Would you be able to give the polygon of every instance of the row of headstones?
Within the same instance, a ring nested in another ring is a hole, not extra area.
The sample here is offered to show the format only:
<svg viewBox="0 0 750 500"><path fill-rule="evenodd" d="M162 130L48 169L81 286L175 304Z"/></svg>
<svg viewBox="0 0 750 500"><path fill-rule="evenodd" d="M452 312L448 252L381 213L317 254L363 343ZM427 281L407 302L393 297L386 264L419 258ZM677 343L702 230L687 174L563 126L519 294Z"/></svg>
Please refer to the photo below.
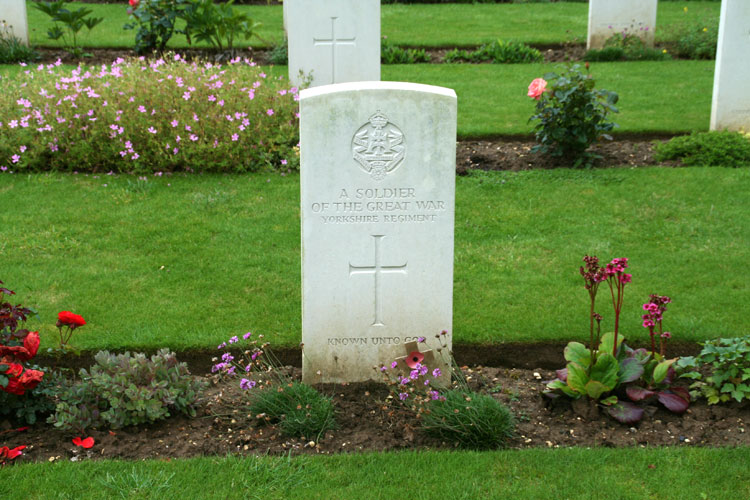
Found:
<svg viewBox="0 0 750 500"><path fill-rule="evenodd" d="M283 4L284 27L289 37L289 78L296 86L305 83L313 86L352 81L380 81L380 0L285 0ZM745 83L750 77L750 65L745 62L750 49L750 0L724 0L722 4L711 117L711 130L750 128L750 95L745 91ZM656 22L657 0L590 0L587 47L600 48L613 33L625 31L642 37L647 43L652 44ZM0 20L13 35L28 45L28 30L26 0L0 0Z"/></svg>

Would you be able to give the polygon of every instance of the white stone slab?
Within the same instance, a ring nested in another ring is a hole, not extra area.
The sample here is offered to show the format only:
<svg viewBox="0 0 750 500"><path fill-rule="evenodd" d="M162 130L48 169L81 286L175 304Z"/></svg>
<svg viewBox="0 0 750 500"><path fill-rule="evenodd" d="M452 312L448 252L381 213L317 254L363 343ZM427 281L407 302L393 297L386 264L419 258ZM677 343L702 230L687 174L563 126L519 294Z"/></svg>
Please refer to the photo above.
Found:
<svg viewBox="0 0 750 500"><path fill-rule="evenodd" d="M288 67L290 80L296 85L301 85L305 79L300 77L300 72L312 78L310 86L316 86L337 83L359 81L380 81L380 0L285 0L289 63Z"/></svg>
<svg viewBox="0 0 750 500"><path fill-rule="evenodd" d="M602 49L605 41L616 33L625 31L630 34L634 34L640 37L648 46L653 46L657 9L657 0L589 0L589 11L587 49Z"/></svg>
<svg viewBox="0 0 750 500"><path fill-rule="evenodd" d="M303 381L309 382L347 382L380 379L373 369L408 354L404 344L423 336L428 342L419 346L421 351L442 347L434 335L452 328L456 119L456 95L452 89L416 84L392 82L357 82L306 89L300 93L301 172ZM450 350L451 335L444 336Z"/></svg>
<svg viewBox="0 0 750 500"><path fill-rule="evenodd" d="M26 4L26 0L0 0L0 28L0 35L5 35L6 31L20 40L24 44L28 46L29 42L28 35L28 26Z"/></svg>
<svg viewBox="0 0 750 500"><path fill-rule="evenodd" d="M743 128L750 133L750 94L747 89L750 78L750 0L722 0L713 93L711 121L710 126L711 130L739 130Z"/></svg>

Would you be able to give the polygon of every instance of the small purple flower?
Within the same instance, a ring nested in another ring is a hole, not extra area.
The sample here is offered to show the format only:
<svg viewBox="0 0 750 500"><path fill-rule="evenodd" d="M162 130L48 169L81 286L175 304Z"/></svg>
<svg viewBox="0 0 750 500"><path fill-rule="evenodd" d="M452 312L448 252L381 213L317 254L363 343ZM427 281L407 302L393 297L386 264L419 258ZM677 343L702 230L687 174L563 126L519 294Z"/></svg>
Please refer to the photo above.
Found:
<svg viewBox="0 0 750 500"><path fill-rule="evenodd" d="M428 386L430 384L430 380L428 379L426 379L424 383L425 386Z"/></svg>
<svg viewBox="0 0 750 500"><path fill-rule="evenodd" d="M227 346L226 342L223 342L216 347L220 350L226 348Z"/></svg>
<svg viewBox="0 0 750 500"><path fill-rule="evenodd" d="M408 397L409 396L408 393L399 393L399 399L402 401L406 400Z"/></svg>
<svg viewBox="0 0 750 500"><path fill-rule="evenodd" d="M245 368L246 373L247 372L250 372L252 369L252 364L248 364Z"/></svg>
<svg viewBox="0 0 750 500"><path fill-rule="evenodd" d="M407 385L410 381L410 379L406 377L403 377L400 381L400 385Z"/></svg>
<svg viewBox="0 0 750 500"><path fill-rule="evenodd" d="M252 334L252 332L245 332L247 333L243 334L243 339L247 340Z"/></svg>
<svg viewBox="0 0 750 500"><path fill-rule="evenodd" d="M28 148L24 145L21 145L19 149L21 153L24 153L27 149Z"/></svg>
<svg viewBox="0 0 750 500"><path fill-rule="evenodd" d="M423 376L427 374L428 372L428 367L423 365L418 369L420 377L421 376Z"/></svg>
<svg viewBox="0 0 750 500"><path fill-rule="evenodd" d="M240 382L240 388L244 390L248 390L253 388L256 386L256 382L253 380L249 380L245 378L242 378Z"/></svg>
<svg viewBox="0 0 750 500"><path fill-rule="evenodd" d="M412 380L416 380L419 376L419 370L415 369L411 371L410 374L409 378Z"/></svg>
<svg viewBox="0 0 750 500"><path fill-rule="evenodd" d="M239 340L237 336L234 336L229 339L229 344L237 343Z"/></svg>
<svg viewBox="0 0 750 500"><path fill-rule="evenodd" d="M395 361L391 363L391 368L396 368L398 363Z"/></svg>
<svg viewBox="0 0 750 500"><path fill-rule="evenodd" d="M266 113L268 116L272 116L274 114L274 110L269 108L266 112Z"/></svg>
<svg viewBox="0 0 750 500"><path fill-rule="evenodd" d="M251 356L251 360L254 361L256 360L260 353L261 352L254 352Z"/></svg>
<svg viewBox="0 0 750 500"><path fill-rule="evenodd" d="M433 377L436 378L440 377L442 374L440 368L435 368L432 373Z"/></svg>
<svg viewBox="0 0 750 500"><path fill-rule="evenodd" d="M234 359L234 358L231 354L227 352L222 355L222 361L227 362L227 363L233 361Z"/></svg>
<svg viewBox="0 0 750 500"><path fill-rule="evenodd" d="M235 373L236 367L234 366L232 366L228 368L226 372L227 372L228 375L233 375Z"/></svg>
<svg viewBox="0 0 750 500"><path fill-rule="evenodd" d="M387 369L387 367L386 366L382 366L380 369L381 372L385 372Z"/></svg>
<svg viewBox="0 0 750 500"><path fill-rule="evenodd" d="M430 396L431 400L436 400L440 397L438 392L433 390L434 391L429 391L428 394Z"/></svg>
<svg viewBox="0 0 750 500"><path fill-rule="evenodd" d="M424 343L426 341L425 337L420 336L419 338L418 336L418 342L420 343Z"/></svg>
<svg viewBox="0 0 750 500"><path fill-rule="evenodd" d="M15 154L11 157L12 163L16 164L14 163L16 163L20 160L20 156L16 154Z"/></svg>

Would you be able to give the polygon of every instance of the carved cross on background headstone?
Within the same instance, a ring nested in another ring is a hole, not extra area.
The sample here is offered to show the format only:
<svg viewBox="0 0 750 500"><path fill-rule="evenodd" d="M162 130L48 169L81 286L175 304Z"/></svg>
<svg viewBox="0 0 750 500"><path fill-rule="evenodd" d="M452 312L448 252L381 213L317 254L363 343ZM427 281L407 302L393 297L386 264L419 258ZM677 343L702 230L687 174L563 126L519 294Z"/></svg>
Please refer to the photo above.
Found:
<svg viewBox="0 0 750 500"><path fill-rule="evenodd" d="M330 38L323 39L319 38L313 38L313 44L317 46L326 45L331 45L331 83L337 83L336 76L336 47L342 45L356 46L356 36L352 38L336 38L335 27L337 17L331 17L331 25L332 25Z"/></svg>
<svg viewBox="0 0 750 500"><path fill-rule="evenodd" d="M412 341L404 344L406 351L406 355L395 360L398 364L397 367L407 373L413 369L406 364L409 359L411 354L419 351L424 357L420 364L429 368L430 372L435 368L439 366L434 354L434 351L430 349L424 351L420 351L417 341Z"/></svg>

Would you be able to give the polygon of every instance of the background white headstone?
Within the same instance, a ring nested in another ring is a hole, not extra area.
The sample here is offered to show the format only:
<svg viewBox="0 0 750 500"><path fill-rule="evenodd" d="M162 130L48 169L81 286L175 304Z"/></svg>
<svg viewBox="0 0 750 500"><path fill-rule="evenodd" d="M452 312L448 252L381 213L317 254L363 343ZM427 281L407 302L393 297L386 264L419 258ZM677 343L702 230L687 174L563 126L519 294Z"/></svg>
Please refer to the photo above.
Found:
<svg viewBox="0 0 750 500"><path fill-rule="evenodd" d="M289 79L298 86L304 81L300 77L300 70L304 75L312 77L311 86L358 81L380 81L380 0L285 0L287 33L288 39Z"/></svg>
<svg viewBox="0 0 750 500"><path fill-rule="evenodd" d="M750 93L747 86L750 81L750 0L722 0L713 93L712 110L710 126L711 130L719 130L723 129L738 130L743 128L750 133Z"/></svg>
<svg viewBox="0 0 750 500"><path fill-rule="evenodd" d="M379 379L373 368L407 355L405 344L423 336L428 342L420 345L420 350L441 348L434 335L452 328L456 119L456 95L452 89L417 84L390 82L361 82L324 86L300 92L302 259L302 302L303 380L307 382L348 382ZM443 337L450 349L450 334Z"/></svg>
<svg viewBox="0 0 750 500"><path fill-rule="evenodd" d="M29 45L28 32L28 26L26 4L26 0L0 0L0 21L9 26L9 33L20 40L25 45ZM7 29L7 26L2 26L0 30Z"/></svg>
<svg viewBox="0 0 750 500"><path fill-rule="evenodd" d="M627 33L636 35L643 39L651 47L653 44L657 10L657 0L589 0L589 11L587 49L599 49L603 47L605 41L616 33L626 31Z"/></svg>

